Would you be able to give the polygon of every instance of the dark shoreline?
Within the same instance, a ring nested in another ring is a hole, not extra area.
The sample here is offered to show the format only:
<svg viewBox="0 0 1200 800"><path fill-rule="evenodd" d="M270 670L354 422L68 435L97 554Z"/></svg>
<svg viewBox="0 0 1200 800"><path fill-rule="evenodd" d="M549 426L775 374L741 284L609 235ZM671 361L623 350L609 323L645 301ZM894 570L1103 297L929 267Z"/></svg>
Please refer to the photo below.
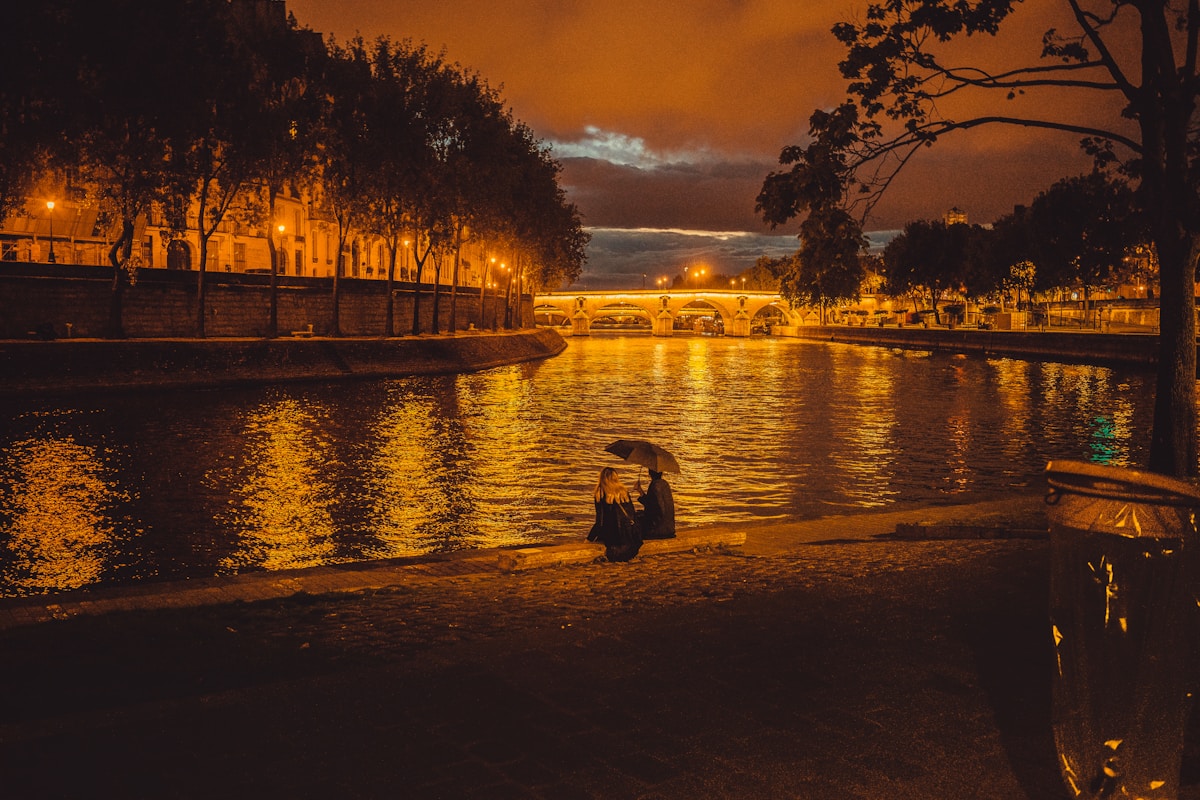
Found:
<svg viewBox="0 0 1200 800"><path fill-rule="evenodd" d="M858 345L955 353L988 357L1007 357L1028 360L1124 366L1152 370L1159 360L1159 336L1152 334L1045 331L1028 330L1018 331L905 327L799 326L787 328L787 335L803 339Z"/></svg>
<svg viewBox="0 0 1200 800"><path fill-rule="evenodd" d="M0 341L0 398L77 392L209 388L270 383L376 378L463 373L550 357L561 352L567 344L557 332L546 328L494 333L466 333L394 338L369 338L183 339L12 341Z"/></svg>

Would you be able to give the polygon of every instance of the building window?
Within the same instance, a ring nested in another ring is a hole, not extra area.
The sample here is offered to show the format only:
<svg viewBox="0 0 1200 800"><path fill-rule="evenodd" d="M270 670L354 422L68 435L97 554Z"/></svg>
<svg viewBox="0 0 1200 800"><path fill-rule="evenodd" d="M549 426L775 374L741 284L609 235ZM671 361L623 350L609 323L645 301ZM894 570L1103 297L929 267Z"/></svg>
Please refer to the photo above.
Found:
<svg viewBox="0 0 1200 800"><path fill-rule="evenodd" d="M234 243L234 267L236 272L245 272L247 269L247 248L245 243Z"/></svg>
<svg viewBox="0 0 1200 800"><path fill-rule="evenodd" d="M144 267L154 267L153 248L153 236L147 237L143 244L142 253L142 259Z"/></svg>
<svg viewBox="0 0 1200 800"><path fill-rule="evenodd" d="M294 254L294 262L296 274L297 276L303 275L303 250L297 249Z"/></svg>

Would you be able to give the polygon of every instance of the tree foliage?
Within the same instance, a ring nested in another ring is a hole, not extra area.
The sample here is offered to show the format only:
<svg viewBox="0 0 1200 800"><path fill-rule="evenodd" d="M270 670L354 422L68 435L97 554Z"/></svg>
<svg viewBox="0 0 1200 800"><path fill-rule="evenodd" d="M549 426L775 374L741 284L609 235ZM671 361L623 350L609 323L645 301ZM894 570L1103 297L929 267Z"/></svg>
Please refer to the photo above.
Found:
<svg viewBox="0 0 1200 800"><path fill-rule="evenodd" d="M757 204L766 221L776 224L836 204L865 216L899 172L922 149L961 131L998 125L1058 131L1078 138L1100 167L1118 171L1136 184L1136 204L1157 254L1162 285L1160 357L1149 467L1159 472L1193 476L1197 470L1196 362L1194 301L1196 261L1200 251L1200 194L1197 190L1195 109L1199 82L1200 4L1192 0L1059 0L1054 4L1071 22L1046 31L1039 48L1012 66L993 70L982 64L959 64L953 43L966 37L997 35L1020 4L1012 0L882 0L868 3L862 21L839 24L832 32L847 48L839 69L849 83L846 102L811 115L808 144L784 148L779 161L785 169L767 175ZM1081 95L1080 102L1055 104L1053 112L1024 116L1015 102L1028 92L1043 91ZM1068 108L1083 108L1090 116L1066 117ZM1119 107L1117 111L1096 119L1094 109Z"/></svg>
<svg viewBox="0 0 1200 800"><path fill-rule="evenodd" d="M515 121L486 82L421 45L382 39L339 46L283 17L282 4L235 0L182 0L154 5L128 0L49 0L23 5L5 17L10 44L0 56L0 217L18 207L37 181L50 176L101 207L114 245L113 335L120 335L120 291L126 276L134 277L138 266L137 224L156 208L173 228L199 230L201 251L198 305L203 320L205 243L227 213L240 205L260 230L275 230L274 203L284 192L309 198L340 225L337 276L342 276L341 245L349 234L383 237L390 250L389 282L402 241L412 241L418 266L458 262L458 250L467 236L504 243L540 281L572 280L581 271L587 239L577 210L558 186L559 166L526 127ZM267 236L273 266L268 330L276 331L276 238ZM389 285L388 332L394 332Z"/></svg>
<svg viewBox="0 0 1200 800"><path fill-rule="evenodd" d="M979 235L979 229L963 224L947 224L940 221L915 221L906 225L904 231L886 246L883 256L887 279L887 291L895 296L910 295L927 299L936 319L940 321L939 303L947 292L965 292L968 275L969 255L973 235Z"/></svg>
<svg viewBox="0 0 1200 800"><path fill-rule="evenodd" d="M866 241L858 221L841 209L826 207L809 215L801 226L800 245L780 279L780 293L791 301L822 307L839 301L857 299L865 275L861 255L865 249Z"/></svg>

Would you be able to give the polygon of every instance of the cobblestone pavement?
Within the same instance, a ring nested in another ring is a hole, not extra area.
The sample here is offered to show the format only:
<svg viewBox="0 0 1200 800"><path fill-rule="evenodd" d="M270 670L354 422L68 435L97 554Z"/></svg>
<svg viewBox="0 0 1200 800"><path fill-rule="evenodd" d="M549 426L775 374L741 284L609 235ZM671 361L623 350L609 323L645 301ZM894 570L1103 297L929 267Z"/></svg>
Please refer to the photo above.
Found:
<svg viewBox="0 0 1200 800"><path fill-rule="evenodd" d="M109 613L0 630L0 794L6 797L801 798L953 798L1058 800L1062 797L1049 721L1051 655L1045 621L1048 543L1037 539L918 541L835 538L764 555L703 553L640 558L628 564L593 563L517 573L473 572L364 592ZM1191 792L1200 774L1184 775Z"/></svg>

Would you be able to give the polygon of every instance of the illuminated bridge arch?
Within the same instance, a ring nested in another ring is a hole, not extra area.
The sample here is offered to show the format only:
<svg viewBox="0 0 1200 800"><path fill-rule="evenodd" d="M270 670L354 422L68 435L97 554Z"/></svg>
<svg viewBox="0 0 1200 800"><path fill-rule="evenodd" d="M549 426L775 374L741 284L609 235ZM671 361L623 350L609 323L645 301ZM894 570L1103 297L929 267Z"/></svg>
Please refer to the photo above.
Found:
<svg viewBox="0 0 1200 800"><path fill-rule="evenodd" d="M592 325L597 319L618 314L643 315L648 319L655 335L672 335L674 323L686 307L708 306L721 315L726 335L749 336L752 321L760 312L769 309L781 315L786 326L803 325L803 314L796 310L777 293L721 290L682 291L641 290L643 291L556 293L539 295L534 299L535 313L540 319L551 320L551 324L570 324L573 335L589 335Z"/></svg>

